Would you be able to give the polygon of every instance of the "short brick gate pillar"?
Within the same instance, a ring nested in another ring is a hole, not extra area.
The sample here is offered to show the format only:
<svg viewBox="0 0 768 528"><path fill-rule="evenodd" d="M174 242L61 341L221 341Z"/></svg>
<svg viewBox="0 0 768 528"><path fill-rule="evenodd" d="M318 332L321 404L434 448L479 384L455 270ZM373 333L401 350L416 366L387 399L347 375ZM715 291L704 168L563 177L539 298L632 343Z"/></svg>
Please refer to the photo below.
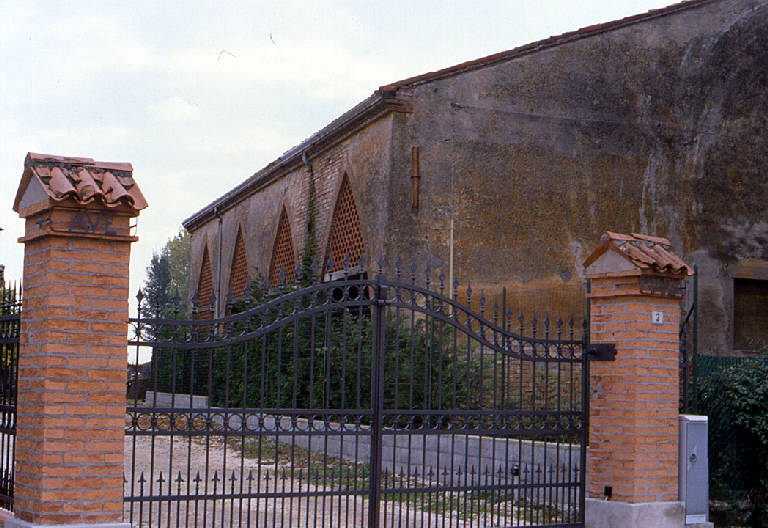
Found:
<svg viewBox="0 0 768 528"><path fill-rule="evenodd" d="M130 221L147 205L138 187L133 181L130 163L99 163L87 158L68 158L29 153L25 160L25 168L13 208L25 220L23 290L18 377L18 411L15 456L14 518L5 522L6 527L56 525L122 526L123 492L123 453L126 392L129 246L137 239L130 234Z"/></svg>
<svg viewBox="0 0 768 528"><path fill-rule="evenodd" d="M590 361L589 458L587 473L586 527L591 528L683 527L684 511L678 493L679 339L681 280L692 271L672 251L666 239L636 234L628 235L606 232L602 243L585 262L587 277L591 282L590 343L615 343L616 361Z"/></svg>

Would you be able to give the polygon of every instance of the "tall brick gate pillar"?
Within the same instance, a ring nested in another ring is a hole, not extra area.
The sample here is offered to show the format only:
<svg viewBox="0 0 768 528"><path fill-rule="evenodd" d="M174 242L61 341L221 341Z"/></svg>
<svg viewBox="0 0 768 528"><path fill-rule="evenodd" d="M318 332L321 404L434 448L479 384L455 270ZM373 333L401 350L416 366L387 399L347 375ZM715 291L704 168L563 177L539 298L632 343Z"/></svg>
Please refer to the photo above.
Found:
<svg viewBox="0 0 768 528"><path fill-rule="evenodd" d="M136 238L130 235L130 222L146 204L127 163L99 163L87 158L69 158L28 153L25 168L13 208L25 220L23 290L18 377L18 411L15 457L14 518L5 522L6 527L61 525L122 526L123 490L123 449L126 383L129 252Z"/></svg>
<svg viewBox="0 0 768 528"><path fill-rule="evenodd" d="M590 369L589 453L586 516L587 528L621 527L632 528L682 527L684 523L683 504L678 501L679 333L681 280L692 271L671 251L669 240L637 234L628 235L606 232L600 245L585 262L587 276L591 283L590 343L615 343L616 353L615 361L591 361Z"/></svg>

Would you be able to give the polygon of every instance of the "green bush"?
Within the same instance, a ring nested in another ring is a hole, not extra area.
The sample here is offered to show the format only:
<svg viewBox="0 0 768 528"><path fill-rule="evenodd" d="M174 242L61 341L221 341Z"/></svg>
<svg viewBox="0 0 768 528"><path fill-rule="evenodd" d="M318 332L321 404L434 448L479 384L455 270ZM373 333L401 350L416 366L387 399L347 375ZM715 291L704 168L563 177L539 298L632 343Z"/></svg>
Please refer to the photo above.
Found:
<svg viewBox="0 0 768 528"><path fill-rule="evenodd" d="M759 524L760 513L765 503L768 490L768 360L761 358L739 358L733 361L707 362L707 358L698 358L696 397L696 411L709 417L710 496L714 499L730 501L749 500L754 510L753 521ZM702 372L702 364L709 366L706 373Z"/></svg>

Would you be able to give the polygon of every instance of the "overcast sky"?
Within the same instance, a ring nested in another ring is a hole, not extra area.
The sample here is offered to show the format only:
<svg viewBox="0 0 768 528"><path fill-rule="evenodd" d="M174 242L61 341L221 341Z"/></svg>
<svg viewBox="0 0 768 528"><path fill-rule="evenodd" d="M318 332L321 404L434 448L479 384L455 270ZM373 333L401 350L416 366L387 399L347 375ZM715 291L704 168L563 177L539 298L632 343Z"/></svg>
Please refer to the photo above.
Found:
<svg viewBox="0 0 768 528"><path fill-rule="evenodd" d="M149 259L180 227L181 221L207 204L371 94L378 86L596 23L613 20L667 5L671 0L595 0L421 1L255 2L148 1L48 2L0 0L0 228L0 263L6 264L6 278L20 278L23 249L15 240L23 234L23 223L11 209L27 151L132 163L136 180L150 204L137 221L140 241L133 246L131 261L131 293L141 285Z"/></svg>

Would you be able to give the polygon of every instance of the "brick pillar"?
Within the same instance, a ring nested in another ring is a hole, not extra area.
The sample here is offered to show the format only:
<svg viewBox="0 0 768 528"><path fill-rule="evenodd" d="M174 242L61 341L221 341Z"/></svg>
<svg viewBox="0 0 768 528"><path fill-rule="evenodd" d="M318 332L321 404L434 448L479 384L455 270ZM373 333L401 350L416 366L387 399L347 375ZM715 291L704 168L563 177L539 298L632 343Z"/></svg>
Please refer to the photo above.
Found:
<svg viewBox="0 0 768 528"><path fill-rule="evenodd" d="M682 503L678 502L679 329L680 319L680 282L689 270L671 251L666 240L640 235L620 235L609 232L608 240L585 263L591 284L590 343L614 343L616 350L616 361L592 361L590 365L589 457L587 477L587 527L614 526L637 527L684 526ZM674 265L664 265L673 256ZM610 487L611 497L606 496L606 487Z"/></svg>
<svg viewBox="0 0 768 528"><path fill-rule="evenodd" d="M133 194L140 193L129 177L119 178L85 158L46 158L48 165L29 155L14 209L26 220L25 247L18 382L18 416L15 455L14 519L6 522L6 526L72 525L123 526L123 454L126 390L128 294L130 244L137 239L129 233L129 220L139 214L136 201L124 196L110 204L109 199L120 194L120 189L105 188L114 181L134 187ZM92 190L83 199L83 170L88 172L101 198ZM104 164L119 176L118 168L131 167L126 164ZM67 182L73 189L68 195L61 192ZM58 167L59 172L47 180L38 174L53 174Z"/></svg>

